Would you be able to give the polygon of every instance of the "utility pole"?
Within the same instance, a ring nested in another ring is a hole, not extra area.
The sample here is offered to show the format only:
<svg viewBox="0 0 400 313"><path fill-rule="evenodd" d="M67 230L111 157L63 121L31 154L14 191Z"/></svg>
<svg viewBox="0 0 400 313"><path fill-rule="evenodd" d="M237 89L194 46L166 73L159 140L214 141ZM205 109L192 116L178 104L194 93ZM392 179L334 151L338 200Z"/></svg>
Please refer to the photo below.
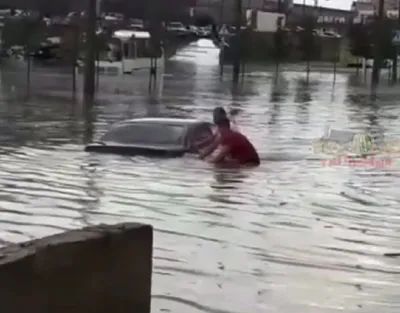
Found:
<svg viewBox="0 0 400 313"><path fill-rule="evenodd" d="M242 0L236 0L236 20L235 27L236 31L235 35L234 56L233 78L233 82L236 83L239 81L240 70L241 60L241 37L242 15Z"/></svg>
<svg viewBox="0 0 400 313"><path fill-rule="evenodd" d="M398 55L398 46L396 45L393 47L394 53L392 61L392 83L396 83L397 81L397 71L398 61L397 63ZM400 0L398 0L397 3L397 8L398 12L397 23L396 32L399 28L400 30Z"/></svg>
<svg viewBox="0 0 400 313"><path fill-rule="evenodd" d="M96 50L97 44L96 35L97 7L97 0L87 0L87 6L85 14L86 28L86 43L85 41L86 49L85 63L84 74L84 98L87 100L93 100L95 92L95 70Z"/></svg>
<svg viewBox="0 0 400 313"><path fill-rule="evenodd" d="M223 23L224 19L224 0L220 0L219 11L219 16L220 20L219 24L222 25L224 22Z"/></svg>
<svg viewBox="0 0 400 313"><path fill-rule="evenodd" d="M96 0L96 17L100 17L101 15L102 4L102 0Z"/></svg>
<svg viewBox="0 0 400 313"><path fill-rule="evenodd" d="M276 78L277 80L278 76L280 60L282 56L282 20L280 16L278 16L277 21L277 29L275 35L275 70ZM278 0L277 5L277 11L280 15L282 12L282 0Z"/></svg>
<svg viewBox="0 0 400 313"><path fill-rule="evenodd" d="M382 66L382 39L381 41L383 27L384 11L384 0L379 0L378 13L378 15L376 21L376 25L375 29L376 29L374 44L375 45L374 50L374 61L372 75L372 80L371 82L373 86L377 86L379 83L381 64Z"/></svg>

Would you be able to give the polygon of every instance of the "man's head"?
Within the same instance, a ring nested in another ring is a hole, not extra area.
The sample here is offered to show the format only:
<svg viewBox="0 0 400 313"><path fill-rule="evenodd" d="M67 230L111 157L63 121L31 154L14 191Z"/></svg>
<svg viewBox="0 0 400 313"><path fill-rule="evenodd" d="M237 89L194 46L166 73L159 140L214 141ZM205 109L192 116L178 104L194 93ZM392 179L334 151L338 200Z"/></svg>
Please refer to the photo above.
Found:
<svg viewBox="0 0 400 313"><path fill-rule="evenodd" d="M225 118L221 118L221 119L217 121L216 126L217 124L218 128L226 129L230 129L230 121L226 116Z"/></svg>
<svg viewBox="0 0 400 313"><path fill-rule="evenodd" d="M222 107L216 107L213 112L213 122L216 124L220 123L218 122L224 119L228 119L227 114L224 108Z"/></svg>

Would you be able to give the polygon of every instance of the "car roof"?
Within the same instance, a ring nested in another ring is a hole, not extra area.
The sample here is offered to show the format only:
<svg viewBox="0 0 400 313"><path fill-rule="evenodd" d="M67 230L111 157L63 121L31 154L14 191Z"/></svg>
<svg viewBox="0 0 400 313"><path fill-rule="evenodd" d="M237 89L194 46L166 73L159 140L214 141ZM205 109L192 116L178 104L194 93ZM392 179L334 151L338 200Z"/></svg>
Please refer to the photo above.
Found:
<svg viewBox="0 0 400 313"><path fill-rule="evenodd" d="M195 124L207 123L209 123L204 121L196 119L188 118L181 118L161 117L147 117L143 118L138 118L122 121L118 123L117 122L117 126L140 123L161 124L166 124L181 125L183 126Z"/></svg>

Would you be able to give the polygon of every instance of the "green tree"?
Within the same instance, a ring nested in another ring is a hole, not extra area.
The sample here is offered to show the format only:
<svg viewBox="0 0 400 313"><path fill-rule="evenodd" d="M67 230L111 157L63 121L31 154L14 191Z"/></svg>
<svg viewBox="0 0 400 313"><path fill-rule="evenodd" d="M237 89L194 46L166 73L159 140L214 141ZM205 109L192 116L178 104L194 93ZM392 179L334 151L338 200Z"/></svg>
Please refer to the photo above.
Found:
<svg viewBox="0 0 400 313"><path fill-rule="evenodd" d="M383 58L386 59L392 59L392 58L396 52L396 48L392 43L392 39L394 35L394 33L397 28L397 21L390 19L387 18L383 20L380 34L377 34L378 38L380 39L379 42L381 46Z"/></svg>
<svg viewBox="0 0 400 313"><path fill-rule="evenodd" d="M369 59L373 57L373 40L372 42L373 34L373 24L358 23L358 24L350 24L348 35L350 43L350 51L353 55L357 57L361 57Z"/></svg>
<svg viewBox="0 0 400 313"><path fill-rule="evenodd" d="M41 20L27 17L20 18L18 17L11 17L6 20L2 34L3 48L7 50L12 47L15 46L23 47L25 54L28 54L35 51L39 48L41 43L44 39L45 24Z"/></svg>
<svg viewBox="0 0 400 313"><path fill-rule="evenodd" d="M396 26L396 21L387 18L386 17L379 28L378 22L376 19L372 21L350 25L348 34L350 41L350 51L354 56L372 59L377 48L380 49L380 52L384 58L392 58L394 52L394 48L392 45L393 32ZM375 47L377 43L379 46Z"/></svg>

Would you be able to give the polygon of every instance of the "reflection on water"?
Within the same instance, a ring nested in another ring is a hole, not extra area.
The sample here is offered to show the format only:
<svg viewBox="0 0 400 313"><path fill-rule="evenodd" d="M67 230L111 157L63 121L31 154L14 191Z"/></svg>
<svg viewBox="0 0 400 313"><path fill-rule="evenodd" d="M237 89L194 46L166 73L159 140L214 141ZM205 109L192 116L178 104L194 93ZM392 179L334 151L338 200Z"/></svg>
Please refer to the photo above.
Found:
<svg viewBox="0 0 400 313"><path fill-rule="evenodd" d="M230 85L228 75L220 82L216 65L174 60L168 66L158 94L148 96L147 81L139 75L124 81L133 90L109 95L102 94L98 103L89 109L60 98L38 96L29 101L14 101L12 95L4 96L0 110L2 125L0 156L0 243L17 242L91 224L135 221L152 223L156 229L155 238L153 292L153 311L188 312L398 312L398 259L383 257L384 252L398 252L400 248L400 228L398 187L400 178L397 162L390 168L321 167L321 163L305 158L310 154L311 140L320 135L327 123L335 129L374 130L383 136L400 137L398 98L398 90L386 88L375 103L371 103L366 90L349 82L351 76L338 74L334 86L332 74L311 74L309 86L304 83L304 73L286 72L276 81L273 73L259 69L248 74L242 85L235 89ZM254 142L264 160L258 169L217 169L194 158L167 160L83 153L83 144L99 136L112 123L125 118L146 115L176 115L211 119L211 111L217 105L223 105L230 109L241 109L236 120L241 130ZM48 83L36 73L36 93ZM6 74L2 74L2 90L11 90ZM52 89L54 94L66 87L61 85Z"/></svg>
<svg viewBox="0 0 400 313"><path fill-rule="evenodd" d="M186 47L177 52L173 59L178 61L188 63L186 62L194 63L202 65L197 67L197 71L202 71L204 68L204 66L213 66L218 67L219 58L219 54L220 50L215 46L211 40L205 39L200 39L199 41L193 42Z"/></svg>

